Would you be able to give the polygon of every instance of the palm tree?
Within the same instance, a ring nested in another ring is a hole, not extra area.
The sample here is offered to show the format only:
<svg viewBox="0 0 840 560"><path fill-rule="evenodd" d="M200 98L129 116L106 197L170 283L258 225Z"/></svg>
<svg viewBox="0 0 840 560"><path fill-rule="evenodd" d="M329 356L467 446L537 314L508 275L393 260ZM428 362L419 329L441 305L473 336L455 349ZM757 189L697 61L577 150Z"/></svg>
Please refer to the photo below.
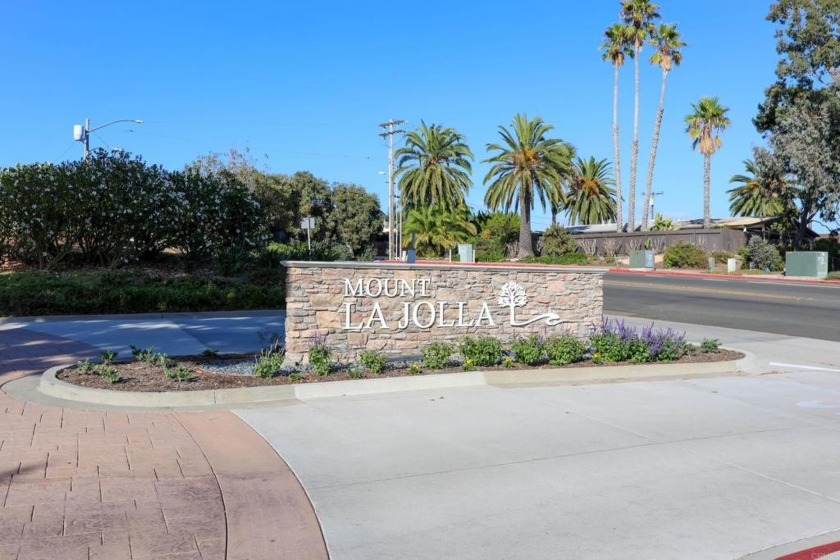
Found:
<svg viewBox="0 0 840 560"><path fill-rule="evenodd" d="M465 142L465 138L454 129L435 124L428 126L422 120L420 128L407 134L405 138L405 146L396 151L396 173L403 203L408 208L414 207L436 205L445 210L450 210L465 204L465 197L472 185L471 174L471 161L474 156Z"/></svg>
<svg viewBox="0 0 840 560"><path fill-rule="evenodd" d="M626 28L620 24L613 24L604 32L605 40L600 48L604 51L601 59L610 61L614 67L613 117L613 151L615 166L615 182L617 197L616 213L617 231L622 231L623 225L623 195L621 183L619 137L618 103L619 83L619 69L624 63L626 58L630 53L627 38Z"/></svg>
<svg viewBox="0 0 840 560"><path fill-rule="evenodd" d="M562 190L562 185L570 170L570 163L575 151L573 146L561 140L545 136L555 127L547 124L539 117L529 120L526 114L516 114L512 123L512 131L499 125L499 131L504 144L487 144L487 152L498 152L484 161L493 165L484 178L485 185L492 180L485 197L485 202L491 210L519 210L521 219L518 258L534 255L530 217L536 198L545 210L546 197L558 199L562 196L555 191Z"/></svg>
<svg viewBox="0 0 840 560"><path fill-rule="evenodd" d="M477 229L470 219L470 212L466 206L459 207L450 213L437 206L421 206L410 210L404 226L404 233L414 234L415 245L419 253L426 256L439 256L442 250L451 250L458 244L477 234Z"/></svg>
<svg viewBox="0 0 840 560"><path fill-rule="evenodd" d="M573 165L565 207L570 225L581 224L592 224L605 223L615 219L616 211L615 191L609 186L615 183L609 175L610 165L605 158L597 162L593 156L586 160L578 158Z"/></svg>
<svg viewBox="0 0 840 560"><path fill-rule="evenodd" d="M651 64L658 64L662 72L660 99L655 121L651 150L648 166L644 197L642 222L643 228L648 228L648 210L651 198L653 177L662 120L663 118L667 76L672 69L674 65L680 65L682 60L682 53L680 49L686 45L682 39L674 24L661 24L655 32L650 42L656 49L650 59Z"/></svg>
<svg viewBox="0 0 840 560"><path fill-rule="evenodd" d="M737 174L731 177L729 182L738 186L728 191L730 204L730 213L734 216L747 216L758 217L779 216L785 212L788 186L784 178L776 176L768 176L766 170L761 169L759 164L751 160L744 160L745 169L747 174Z"/></svg>
<svg viewBox="0 0 840 560"><path fill-rule="evenodd" d="M434 206L419 206L409 211L402 229L413 241L418 253L424 256L435 256L439 255L441 244L441 239L445 237L441 208Z"/></svg>
<svg viewBox="0 0 840 560"><path fill-rule="evenodd" d="M647 0L622 0L621 16L626 26L626 36L633 49L634 67L634 127L631 156L630 182L628 200L628 229L632 232L635 228L635 211L636 181L639 147L638 137L639 119L640 76L640 55L642 46L654 32L654 21L660 18L658 11L659 6L651 3Z"/></svg>
<svg viewBox="0 0 840 560"><path fill-rule="evenodd" d="M710 179L711 157L722 145L720 134L732 123L726 115L729 109L721 105L717 97L704 97L696 104L692 104L692 112L685 117L686 131L692 140L692 149L698 149L704 157L704 215L703 228L709 228L711 223L710 212Z"/></svg>

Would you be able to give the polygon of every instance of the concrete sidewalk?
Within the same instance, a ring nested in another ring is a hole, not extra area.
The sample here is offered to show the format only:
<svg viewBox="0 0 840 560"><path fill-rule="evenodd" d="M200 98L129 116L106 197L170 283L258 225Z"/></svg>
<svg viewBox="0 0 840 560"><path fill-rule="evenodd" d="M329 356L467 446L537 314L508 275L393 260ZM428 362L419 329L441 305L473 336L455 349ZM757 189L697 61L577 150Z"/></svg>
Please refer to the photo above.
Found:
<svg viewBox="0 0 840 560"><path fill-rule="evenodd" d="M305 493L285 462L248 426L228 411L170 413L154 412L89 411L16 401L0 391L0 560L31 560L214 559L322 559L327 557L319 525ZM99 348L23 327L7 328L0 330L0 385L26 375L38 375L52 365L98 356Z"/></svg>
<svg viewBox="0 0 840 560"><path fill-rule="evenodd" d="M758 552L755 558L776 558L768 548L840 529L840 487L834 474L840 461L840 377L840 343L657 321L657 325L685 330L692 341L711 336L760 356L751 373L773 375L575 386L446 388L397 394L303 400L292 404L197 412L90 410L20 401L0 392L0 560L67 559L229 559L328 558L340 559L533 558L733 558ZM41 374L49 366L97 356L102 349L152 345L170 354L215 350L251 351L260 346L258 332L282 327L282 314L273 312L261 315L219 314L7 320L0 322L0 385L22 376Z"/></svg>

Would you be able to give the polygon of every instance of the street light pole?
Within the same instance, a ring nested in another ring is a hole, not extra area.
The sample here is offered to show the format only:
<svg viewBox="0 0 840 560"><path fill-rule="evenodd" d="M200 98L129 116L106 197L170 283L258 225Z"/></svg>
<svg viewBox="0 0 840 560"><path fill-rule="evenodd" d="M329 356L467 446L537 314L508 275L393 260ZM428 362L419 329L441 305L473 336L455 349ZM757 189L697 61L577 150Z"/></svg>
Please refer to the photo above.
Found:
<svg viewBox="0 0 840 560"><path fill-rule="evenodd" d="M655 196L665 194L661 191L657 192L651 192L650 203L650 212L649 210L650 221L653 222L655 221L654 206Z"/></svg>
<svg viewBox="0 0 840 560"><path fill-rule="evenodd" d="M86 117L84 127L80 125L74 125L74 140L79 141L83 143L83 151L84 159L88 158L90 149L89 146L89 141L90 133L114 124L122 122L129 122L141 124L145 121L138 119L120 119L112 121L94 128L90 128L90 119Z"/></svg>

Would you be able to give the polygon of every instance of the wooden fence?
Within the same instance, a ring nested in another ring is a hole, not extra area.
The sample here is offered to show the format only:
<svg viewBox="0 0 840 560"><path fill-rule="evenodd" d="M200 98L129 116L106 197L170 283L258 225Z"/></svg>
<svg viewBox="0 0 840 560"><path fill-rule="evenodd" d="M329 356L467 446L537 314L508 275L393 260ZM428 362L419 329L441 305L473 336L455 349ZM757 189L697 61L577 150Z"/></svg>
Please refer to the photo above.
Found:
<svg viewBox="0 0 840 560"><path fill-rule="evenodd" d="M599 233L573 234L581 251L590 256L603 256L610 257L618 255L628 255L630 251L647 248L653 249L657 253L662 253L669 246L679 242L687 242L700 247L707 252L726 251L734 254L747 243L748 237L746 232L724 228L709 230L649 231L625 233Z"/></svg>

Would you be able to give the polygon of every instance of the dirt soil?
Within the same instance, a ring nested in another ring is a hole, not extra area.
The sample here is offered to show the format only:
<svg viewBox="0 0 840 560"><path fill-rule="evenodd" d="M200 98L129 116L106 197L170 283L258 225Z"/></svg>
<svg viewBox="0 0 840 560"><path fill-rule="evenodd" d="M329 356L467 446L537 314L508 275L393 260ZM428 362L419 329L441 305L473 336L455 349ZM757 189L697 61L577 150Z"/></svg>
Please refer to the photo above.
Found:
<svg viewBox="0 0 840 560"><path fill-rule="evenodd" d="M202 368L203 359L196 357L174 358L173 360L191 369L192 377L185 382L164 378L162 367L138 361L118 362L111 365L120 373L121 380L112 384L94 372L85 373L73 367L60 371L57 377L63 381L85 387L125 391L151 392L189 391L304 383L326 382L352 379L348 369L342 369L325 376L319 376L312 372L303 372L300 378L282 375L266 378L244 375L211 373ZM743 353L721 349L715 352L686 355L673 363L694 363L738 360L743 357ZM629 365L629 362L610 364L594 364L590 360L565 366L554 366L547 364L531 367L516 363L513 369L555 369L559 367L581 367ZM408 369L388 369L381 374L365 373L365 378L394 377L412 375ZM456 366L435 370L425 368L417 375L461 372L464 368ZM228 357L233 362L238 363L251 356ZM477 368L485 371L505 369L501 366ZM641 369L650 364L633 364ZM220 358L212 358L213 363L218 364Z"/></svg>

